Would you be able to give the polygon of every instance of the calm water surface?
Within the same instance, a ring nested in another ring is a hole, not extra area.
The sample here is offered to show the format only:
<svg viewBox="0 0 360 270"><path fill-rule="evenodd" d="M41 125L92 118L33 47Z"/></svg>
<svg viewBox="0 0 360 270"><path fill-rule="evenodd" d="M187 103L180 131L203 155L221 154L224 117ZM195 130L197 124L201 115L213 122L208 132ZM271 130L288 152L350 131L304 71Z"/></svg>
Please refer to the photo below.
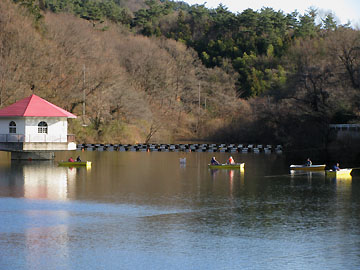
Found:
<svg viewBox="0 0 360 270"><path fill-rule="evenodd" d="M321 173L289 175L288 164L284 156L273 154L232 154L236 161L245 162L245 172L224 170L212 171L207 168L207 164L213 154L222 162L228 158L228 153L190 153L92 152L72 152L74 158L78 154L94 163L91 169L57 167L56 161L68 159L69 153L63 152L57 154L55 162L11 162L6 154L0 154L0 270L37 269L43 270L60 269L248 269L360 269L360 178L355 176L350 180L336 180L327 178ZM186 156L187 163L183 166L178 160Z"/></svg>

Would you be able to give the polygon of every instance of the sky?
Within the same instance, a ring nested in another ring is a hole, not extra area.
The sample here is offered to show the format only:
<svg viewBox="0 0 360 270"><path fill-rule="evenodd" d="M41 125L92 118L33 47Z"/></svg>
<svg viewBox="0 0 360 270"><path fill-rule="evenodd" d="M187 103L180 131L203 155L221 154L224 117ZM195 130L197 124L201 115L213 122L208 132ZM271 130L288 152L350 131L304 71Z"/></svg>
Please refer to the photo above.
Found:
<svg viewBox="0 0 360 270"><path fill-rule="evenodd" d="M231 12L236 13L241 12L248 8L255 10L259 10L263 7L271 7L276 11L280 10L287 14L296 10L303 15L311 7L317 7L320 17L324 17L324 14L333 13L338 24L344 24L350 21L352 26L359 28L360 26L360 0L296 0L298 1L290 0L182 0L190 5L199 4L204 4L208 8L216 8L221 3L227 7Z"/></svg>

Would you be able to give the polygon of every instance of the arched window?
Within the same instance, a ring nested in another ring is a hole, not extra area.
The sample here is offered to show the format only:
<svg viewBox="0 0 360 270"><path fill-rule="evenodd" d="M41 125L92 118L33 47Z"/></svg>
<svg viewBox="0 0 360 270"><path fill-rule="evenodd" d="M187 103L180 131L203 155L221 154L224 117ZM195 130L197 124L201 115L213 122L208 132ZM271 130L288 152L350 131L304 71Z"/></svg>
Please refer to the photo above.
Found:
<svg viewBox="0 0 360 270"><path fill-rule="evenodd" d="M38 124L38 133L48 133L48 126L46 122L42 121Z"/></svg>
<svg viewBox="0 0 360 270"><path fill-rule="evenodd" d="M9 133L16 134L16 123L13 121L12 120L9 124Z"/></svg>

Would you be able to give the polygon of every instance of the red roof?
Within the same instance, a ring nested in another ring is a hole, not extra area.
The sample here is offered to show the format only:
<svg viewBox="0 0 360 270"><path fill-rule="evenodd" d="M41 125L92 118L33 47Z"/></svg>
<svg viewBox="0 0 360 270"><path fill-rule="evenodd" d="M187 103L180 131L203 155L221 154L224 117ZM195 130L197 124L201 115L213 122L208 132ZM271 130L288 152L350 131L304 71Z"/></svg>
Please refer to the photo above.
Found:
<svg viewBox="0 0 360 270"><path fill-rule="evenodd" d="M47 101L33 94L32 95L17 102L4 108L0 109L0 117L59 117L76 118L75 115Z"/></svg>

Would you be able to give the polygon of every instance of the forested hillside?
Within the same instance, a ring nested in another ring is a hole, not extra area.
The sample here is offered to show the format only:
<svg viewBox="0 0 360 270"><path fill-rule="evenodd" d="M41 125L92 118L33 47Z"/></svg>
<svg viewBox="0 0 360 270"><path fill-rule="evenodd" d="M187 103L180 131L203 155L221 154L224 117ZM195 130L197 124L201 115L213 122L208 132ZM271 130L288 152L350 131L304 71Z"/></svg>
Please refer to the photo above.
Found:
<svg viewBox="0 0 360 270"><path fill-rule="evenodd" d="M4 106L33 92L81 116L70 124L80 141L102 142L171 141L177 139L202 139L237 142L252 142L326 146L331 139L327 126L331 123L345 123L358 120L360 77L360 32L347 25L338 25L332 13L319 20L316 10L311 10L306 14L287 14L268 8L257 11L249 9L237 14L232 13L223 6L210 10L201 5L190 6L182 2L150 0L146 1L106 0L5 0L0 2L0 106ZM83 104L85 94L85 116Z"/></svg>

